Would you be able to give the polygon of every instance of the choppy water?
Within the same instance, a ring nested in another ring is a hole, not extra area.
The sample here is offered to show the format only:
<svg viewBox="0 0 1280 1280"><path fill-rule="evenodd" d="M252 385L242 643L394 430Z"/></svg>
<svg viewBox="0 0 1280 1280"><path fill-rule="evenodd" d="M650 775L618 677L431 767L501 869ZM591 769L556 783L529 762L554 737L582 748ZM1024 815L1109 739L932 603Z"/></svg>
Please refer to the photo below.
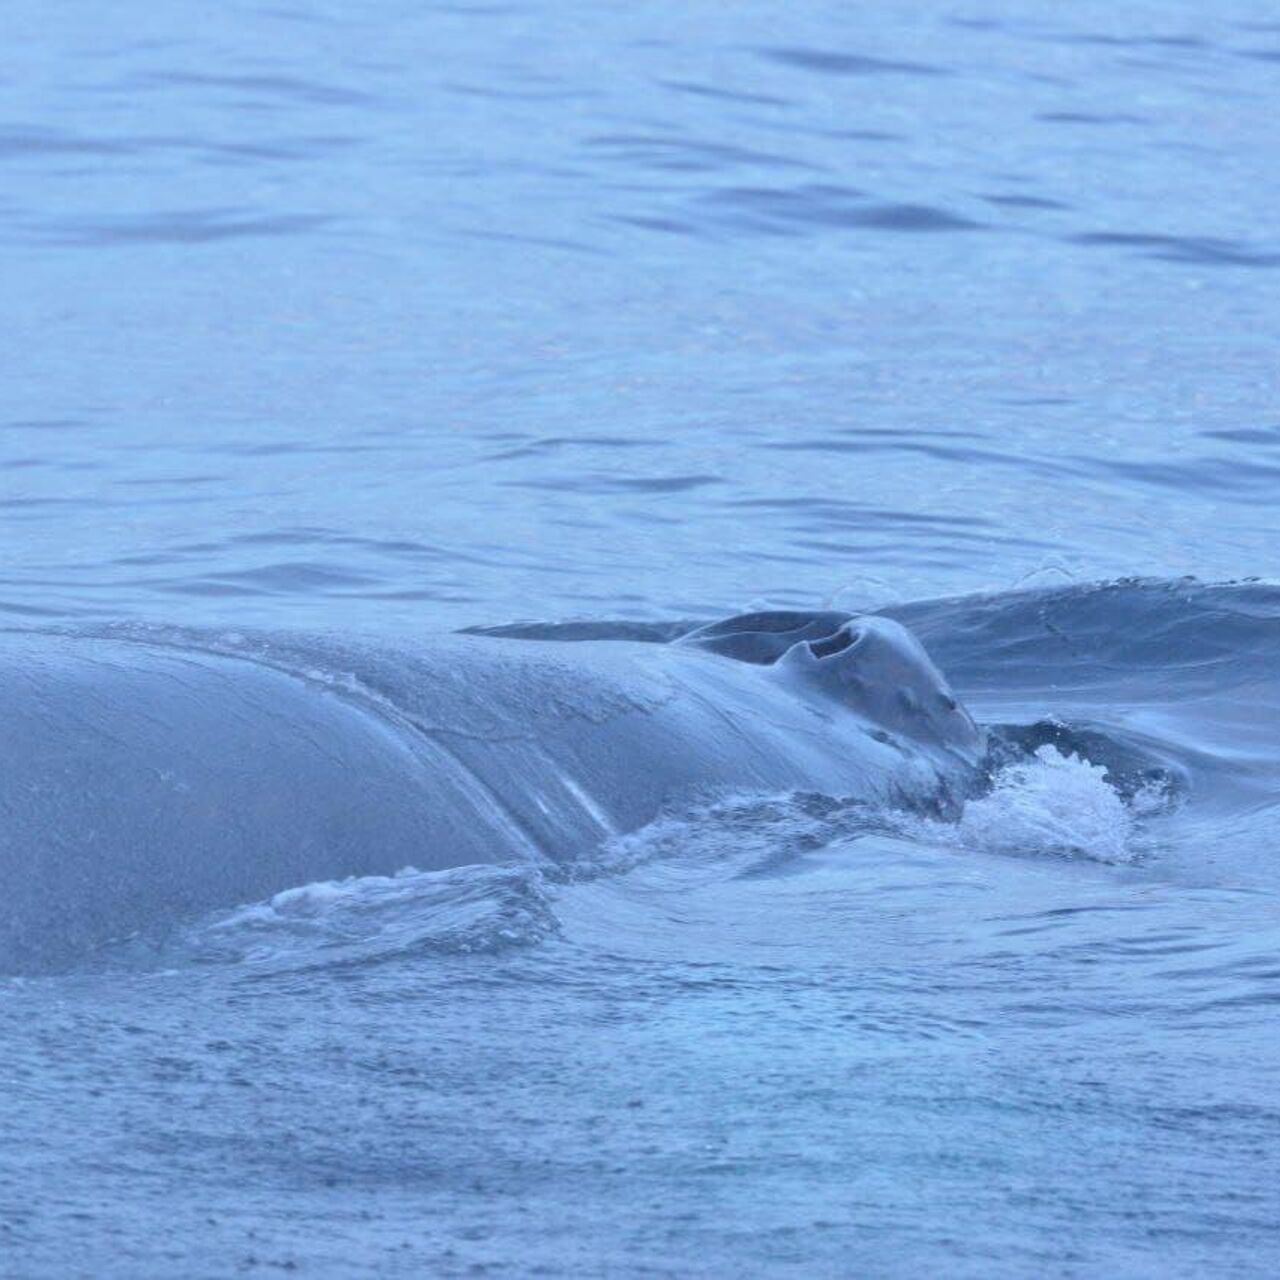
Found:
<svg viewBox="0 0 1280 1280"><path fill-rule="evenodd" d="M306 886L102 950L57 976L0 979L0 1275L325 1275L1272 1275L1280 1264L1280 819L1280 589L1273 585L1280 479L1276 187L1280 22L1263 3L1030 4L555 4L37 5L14 0L0 72L0 326L7 372L0 401L0 622L9 627L315 628L394 637L512 620L631 620L653 637L747 606L888 610L915 628L980 721L1000 727L991 788L951 824L860 808L823 793L727 796L608 843L572 873L475 867Z"/></svg>

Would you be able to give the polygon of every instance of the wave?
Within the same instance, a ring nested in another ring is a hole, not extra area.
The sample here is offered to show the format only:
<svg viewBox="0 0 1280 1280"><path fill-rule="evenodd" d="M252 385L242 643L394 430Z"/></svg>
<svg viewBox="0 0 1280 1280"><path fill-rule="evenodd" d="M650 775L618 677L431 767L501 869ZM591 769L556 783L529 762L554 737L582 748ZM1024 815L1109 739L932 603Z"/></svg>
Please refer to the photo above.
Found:
<svg viewBox="0 0 1280 1280"><path fill-rule="evenodd" d="M471 866L426 873L409 867L392 876L368 876L313 883L286 890L260 902L210 914L158 936L142 934L99 952L97 961L171 967L185 964L238 963L253 967L288 968L366 964L408 955L489 955L543 941L559 932L549 886L538 867L514 866Z"/></svg>
<svg viewBox="0 0 1280 1280"><path fill-rule="evenodd" d="M1280 585L1256 580L1211 585L1194 580L1123 580L919 602L884 610L915 630L957 687L970 695L988 692L1099 692L1122 706L1174 696L1181 699L1255 683L1263 686L1270 702L1280 699Z"/></svg>

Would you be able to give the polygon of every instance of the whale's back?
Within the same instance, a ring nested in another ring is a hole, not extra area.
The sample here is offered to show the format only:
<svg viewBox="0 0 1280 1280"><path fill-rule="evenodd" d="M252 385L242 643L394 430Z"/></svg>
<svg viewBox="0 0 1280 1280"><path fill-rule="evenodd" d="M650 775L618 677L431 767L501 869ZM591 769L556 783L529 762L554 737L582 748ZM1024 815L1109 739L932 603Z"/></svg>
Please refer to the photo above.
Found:
<svg viewBox="0 0 1280 1280"><path fill-rule="evenodd" d="M211 908L238 906L313 881L492 862L568 862L676 807L724 793L808 789L888 803L953 785L969 765L919 736L884 733L863 700L830 696L832 661L804 649L772 667L739 661L697 647L626 642L572 643L457 636L430 638L409 649L316 637L238 638L233 648L211 636L9 633L0 640L0 873L8 887L0 911L0 967L30 970L55 965L97 943ZM796 665L806 652L814 671Z"/></svg>

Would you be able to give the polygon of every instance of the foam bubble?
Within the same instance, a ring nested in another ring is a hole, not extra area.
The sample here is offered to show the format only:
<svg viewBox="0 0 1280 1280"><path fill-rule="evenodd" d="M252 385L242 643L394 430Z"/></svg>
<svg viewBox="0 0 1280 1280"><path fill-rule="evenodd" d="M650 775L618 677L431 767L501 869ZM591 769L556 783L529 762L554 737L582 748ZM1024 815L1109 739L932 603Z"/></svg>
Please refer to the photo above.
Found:
<svg viewBox="0 0 1280 1280"><path fill-rule="evenodd" d="M995 775L990 792L967 803L957 823L950 825L932 821L915 823L920 834L976 850L1017 855L1053 855L1085 858L1108 863L1131 863L1136 856L1135 827L1138 812L1152 812L1157 806L1155 797L1144 797L1143 804L1130 808L1107 779L1107 770L1075 754L1065 755L1052 745L1042 745L1030 757L1007 765Z"/></svg>

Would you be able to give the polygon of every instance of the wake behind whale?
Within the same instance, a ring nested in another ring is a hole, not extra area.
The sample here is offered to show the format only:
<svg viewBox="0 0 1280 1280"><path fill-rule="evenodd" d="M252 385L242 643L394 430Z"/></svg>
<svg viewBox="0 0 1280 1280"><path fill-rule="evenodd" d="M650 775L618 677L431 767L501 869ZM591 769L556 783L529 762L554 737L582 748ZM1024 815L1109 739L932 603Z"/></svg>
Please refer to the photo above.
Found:
<svg viewBox="0 0 1280 1280"><path fill-rule="evenodd" d="M910 631L889 619L826 614L751 614L696 630L667 646L604 638L592 643L486 636L439 636L406 649L318 637L206 635L133 629L90 633L11 632L0 635L0 693L6 712L0 731L0 869L9 888L0 918L0 968L13 973L63 966L91 947L158 924L263 898L310 882L481 864L561 865L646 824L668 808L745 790L810 789L874 804L952 811L980 772L984 739Z"/></svg>

